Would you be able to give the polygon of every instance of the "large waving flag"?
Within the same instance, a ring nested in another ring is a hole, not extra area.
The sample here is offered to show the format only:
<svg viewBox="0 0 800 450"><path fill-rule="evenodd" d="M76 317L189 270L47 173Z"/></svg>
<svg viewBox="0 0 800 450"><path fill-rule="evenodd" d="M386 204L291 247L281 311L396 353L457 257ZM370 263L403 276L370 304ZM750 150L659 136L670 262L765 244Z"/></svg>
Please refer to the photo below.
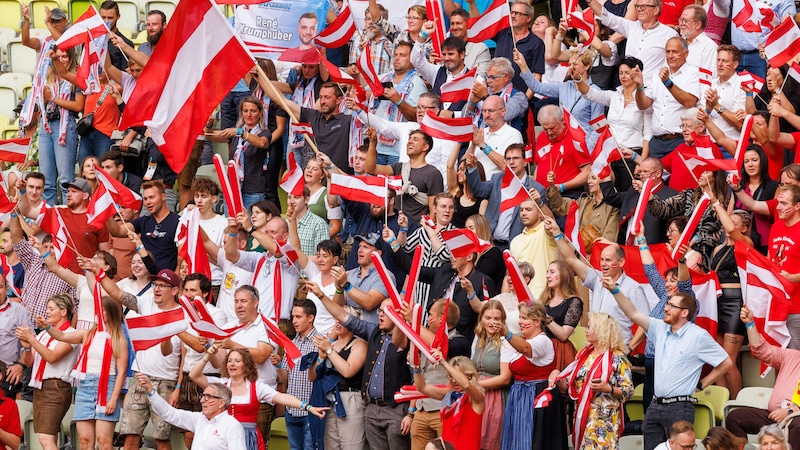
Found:
<svg viewBox="0 0 800 450"><path fill-rule="evenodd" d="M479 253L489 248L490 243L479 238L472 230L464 228L465 229L459 229L445 230L441 231L441 237L453 256L457 258L465 257L471 253Z"/></svg>
<svg viewBox="0 0 800 450"><path fill-rule="evenodd" d="M737 171L736 161L732 159L707 159L701 156L691 154L687 154L679 150L676 152L686 166L692 173L697 180L702 176L703 172L720 170L727 171Z"/></svg>
<svg viewBox="0 0 800 450"><path fill-rule="evenodd" d="M286 193L296 196L302 196L304 187L304 177L302 169L297 164L295 159L294 152L289 152L288 157L287 171L283 178L279 181L279 185Z"/></svg>
<svg viewBox="0 0 800 450"><path fill-rule="evenodd" d="M438 117L433 111L428 110L419 126L423 132L435 138L457 142L470 142L473 138L473 128L472 119L468 117L462 118L448 118Z"/></svg>
<svg viewBox="0 0 800 450"><path fill-rule="evenodd" d="M366 176L353 176L337 174L332 174L330 178L330 185L329 187L331 195L338 195L348 200L382 206L385 205L387 194L386 180L380 177Z"/></svg>
<svg viewBox="0 0 800 450"><path fill-rule="evenodd" d="M157 47L138 80L124 114L120 129L143 124L150 128L152 138L174 171L180 172L186 164L197 136L201 134L205 124L214 109L238 82L254 65L254 59L215 3L210 0L181 0L172 16L173 26L166 27Z"/></svg>
<svg viewBox="0 0 800 450"><path fill-rule="evenodd" d="M59 49L66 50L86 43L88 34L88 39L92 39L107 35L110 31L97 11L94 5L91 5L88 10L79 17L59 38L56 43Z"/></svg>
<svg viewBox="0 0 800 450"><path fill-rule="evenodd" d="M586 155L590 155L587 142L587 136L586 132L577 120L571 115L566 107L562 106L562 110L566 124L574 146L575 150L582 152Z"/></svg>
<svg viewBox="0 0 800 450"><path fill-rule="evenodd" d="M761 18L753 4L750 0L743 0L743 7L733 16L732 21L733 24L744 31L749 32L761 33L761 28L760 24Z"/></svg>
<svg viewBox="0 0 800 450"><path fill-rule="evenodd" d="M211 339L225 339L231 336L249 324L245 323L229 328L222 328L218 326L200 298L191 299L186 296L181 296L178 301L184 309L189 319L190 326L201 336Z"/></svg>
<svg viewBox="0 0 800 450"><path fill-rule="evenodd" d="M370 89L372 93L376 98L382 96L384 92L384 88L372 62L370 45L365 45L357 60L356 65Z"/></svg>
<svg viewBox="0 0 800 450"><path fill-rule="evenodd" d="M142 204L142 197L137 193L133 191L116 179L112 177L100 167L95 164L95 173L96 171L98 185L104 185L117 204L124 207L137 210L141 208Z"/></svg>
<svg viewBox="0 0 800 450"><path fill-rule="evenodd" d="M200 237L200 212L198 208L194 208L185 212L178 225L178 238L177 243L179 247L179 254L183 260L187 262L189 273L200 273L207 276L210 280L211 276L210 263L201 238Z"/></svg>
<svg viewBox="0 0 800 450"><path fill-rule="evenodd" d="M515 258L511 254L509 250L505 250L503 253L504 260L512 286L514 287L515 293L520 303L536 301L536 297L532 293L521 272Z"/></svg>
<svg viewBox="0 0 800 450"><path fill-rule="evenodd" d="M605 127L596 142L594 150L590 157L591 161L591 172L595 174L601 179L608 177L611 173L610 163L614 161L622 159L622 155L618 149L616 142L609 127Z"/></svg>
<svg viewBox="0 0 800 450"><path fill-rule="evenodd" d="M589 36L584 45L589 47L596 33L595 20L595 16L591 8L587 8L583 11L571 11L567 17L567 20L571 27L573 27L581 31L585 31ZM573 3L577 6L577 1Z"/></svg>
<svg viewBox="0 0 800 450"><path fill-rule="evenodd" d="M0 141L0 161L12 163L24 163L27 157L27 153L29 148L31 139L29 138L13 138L15 139L4 140Z"/></svg>
<svg viewBox="0 0 800 450"><path fill-rule="evenodd" d="M130 340L135 351L140 351L148 349L177 334L186 330L187 326L183 308L175 308L170 310L149 315L126 319Z"/></svg>
<svg viewBox="0 0 800 450"><path fill-rule="evenodd" d="M480 17L468 19L467 24L468 27L467 36L467 42L480 42L491 39L501 31L511 26L510 21L510 8L507 0L494 0L486 10Z"/></svg>
<svg viewBox="0 0 800 450"><path fill-rule="evenodd" d="M83 44L83 51L80 58L79 67L76 76L77 85L87 94L100 92L102 88L99 79L99 67L104 63L108 39L107 35L110 31L93 5L70 27L62 35L55 44L61 49L65 50Z"/></svg>
<svg viewBox="0 0 800 450"><path fill-rule="evenodd" d="M337 18L322 30L315 38L316 43L321 46L328 48L338 48L347 44L354 34L356 30L356 26L349 3L345 1L342 9Z"/></svg>
<svg viewBox="0 0 800 450"><path fill-rule="evenodd" d="M752 129L754 121L753 115L747 114L744 119L743 124L737 144L734 157L736 163L736 167L741 167L743 164L744 155L749 144Z"/></svg>
<svg viewBox="0 0 800 450"><path fill-rule="evenodd" d="M792 60L800 51L800 31L792 15L787 15L777 27L769 33L764 44L764 52L767 56L769 64L772 68L778 68Z"/></svg>
<svg viewBox="0 0 800 450"><path fill-rule="evenodd" d="M571 201L567 215L563 232L564 233L575 250L585 257L586 257L587 253L583 240L580 235L580 213L579 206L577 201Z"/></svg>
<svg viewBox="0 0 800 450"><path fill-rule="evenodd" d="M53 253L60 265L64 266L69 265L72 260L76 256L69 243L72 239L64 221L59 211L59 207L47 207L41 224L40 226L42 230L51 235L53 242Z"/></svg>

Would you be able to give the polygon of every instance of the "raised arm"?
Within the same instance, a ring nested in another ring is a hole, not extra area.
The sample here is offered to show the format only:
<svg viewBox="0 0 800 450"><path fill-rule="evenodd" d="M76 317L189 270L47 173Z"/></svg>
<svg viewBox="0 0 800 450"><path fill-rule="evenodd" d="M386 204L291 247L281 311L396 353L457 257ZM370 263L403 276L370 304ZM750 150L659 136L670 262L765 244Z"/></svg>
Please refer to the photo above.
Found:
<svg viewBox="0 0 800 450"><path fill-rule="evenodd" d="M602 277L602 281L603 287L607 289L611 292L620 308L631 320L646 331L649 327L650 319L648 315L638 310L634 304L623 294L611 277Z"/></svg>
<svg viewBox="0 0 800 450"><path fill-rule="evenodd" d="M306 280L306 285L309 291L313 293L319 298L323 305L334 318L341 323L344 323L347 319L349 315L345 309L340 305L336 303L325 294L317 283Z"/></svg>
<svg viewBox="0 0 800 450"><path fill-rule="evenodd" d="M302 269L306 268L309 260L307 255L302 251L297 226L296 214L293 208L289 207L286 213L286 217L289 225L289 240L296 251L298 256L297 262Z"/></svg>
<svg viewBox="0 0 800 450"><path fill-rule="evenodd" d="M548 216L543 216L544 226L546 231L555 241L562 258L572 267L578 277L582 280L586 279L589 270L593 270L587 265L575 256L575 250L566 240L555 220Z"/></svg>

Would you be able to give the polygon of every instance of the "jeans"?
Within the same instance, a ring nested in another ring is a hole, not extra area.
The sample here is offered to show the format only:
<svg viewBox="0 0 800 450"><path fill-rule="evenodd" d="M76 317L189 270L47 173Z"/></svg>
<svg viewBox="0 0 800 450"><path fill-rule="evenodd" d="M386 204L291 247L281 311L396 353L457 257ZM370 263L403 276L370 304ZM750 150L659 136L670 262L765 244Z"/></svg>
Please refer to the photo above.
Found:
<svg viewBox="0 0 800 450"><path fill-rule="evenodd" d="M740 62L737 68L737 73L745 70L758 76L761 78L765 78L766 74L766 61L760 57L759 52L746 53L742 52Z"/></svg>
<svg viewBox="0 0 800 450"><path fill-rule="evenodd" d="M70 115L67 120L68 130L66 134L66 145L59 145L60 124L59 120L48 122L52 133L46 133L42 122L39 131L39 167L45 178L43 197L47 204L51 206L57 204L57 186L61 188L62 202L66 203L67 189L62 187L62 183L67 183L74 179L77 148L78 143L75 118Z"/></svg>
<svg viewBox="0 0 800 450"><path fill-rule="evenodd" d="M220 109L221 129L231 128L236 126L239 114L239 109L241 101L246 97L253 94L248 90L246 91L236 92L230 91L220 104Z"/></svg>
<svg viewBox="0 0 800 450"><path fill-rule="evenodd" d="M645 357L644 367L645 369L645 376L643 392L643 411L646 413L652 401L654 393L654 357Z"/></svg>
<svg viewBox="0 0 800 450"><path fill-rule="evenodd" d="M99 158L105 153L109 151L112 142L110 137L95 129L93 129L86 135L80 137L77 161L82 164L85 158L92 156Z"/></svg>
<svg viewBox="0 0 800 450"><path fill-rule="evenodd" d="M288 440L291 450L314 450L315 446L311 436L311 431L307 416L295 417L288 413L285 413L285 420Z"/></svg>
<svg viewBox="0 0 800 450"><path fill-rule="evenodd" d="M666 140L658 139L654 137L650 140L649 151L649 156L661 159L669 154L678 146L684 142L683 136L678 136L677 138Z"/></svg>
<svg viewBox="0 0 800 450"><path fill-rule="evenodd" d="M399 155L377 154L376 164L385 165L393 164L399 162Z"/></svg>
<svg viewBox="0 0 800 450"><path fill-rule="evenodd" d="M644 446L645 450L652 450L660 444L668 439L670 427L676 422L683 420L693 423L695 413L694 404L687 402L678 402L666 405L651 403L647 411L643 424Z"/></svg>
<svg viewBox="0 0 800 450"><path fill-rule="evenodd" d="M263 193L253 193L249 194L242 194L243 200L243 204L245 212L248 212L253 204L263 200L265 198Z"/></svg>

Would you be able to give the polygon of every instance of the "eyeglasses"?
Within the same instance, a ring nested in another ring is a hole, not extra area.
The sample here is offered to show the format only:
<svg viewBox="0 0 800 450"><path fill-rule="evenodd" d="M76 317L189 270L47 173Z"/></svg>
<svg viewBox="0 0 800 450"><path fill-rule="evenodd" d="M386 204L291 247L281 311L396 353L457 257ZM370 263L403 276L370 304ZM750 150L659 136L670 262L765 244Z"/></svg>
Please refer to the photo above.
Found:
<svg viewBox="0 0 800 450"><path fill-rule="evenodd" d="M515 11L511 11L511 15L514 16L528 16L528 14L524 12Z"/></svg>
<svg viewBox="0 0 800 450"><path fill-rule="evenodd" d="M202 395L201 393L200 400L203 401L208 401L212 399L221 400L222 400L222 397L210 394L204 393Z"/></svg>
<svg viewBox="0 0 800 450"><path fill-rule="evenodd" d="M487 75L487 78L493 80L495 80L502 77L506 75L507 74L498 74L494 75Z"/></svg>
<svg viewBox="0 0 800 450"><path fill-rule="evenodd" d="M689 445L678 444L679 447L684 450L693 450L697 448L697 444L687 444Z"/></svg>
<svg viewBox="0 0 800 450"><path fill-rule="evenodd" d="M378 309L378 314L380 315L384 315L385 313L385 309L382 307Z"/></svg>
<svg viewBox="0 0 800 450"><path fill-rule="evenodd" d="M674 229L668 229L666 234L669 235L676 233L680 233L680 230Z"/></svg>
<svg viewBox="0 0 800 450"><path fill-rule="evenodd" d="M414 20L412 21L422 20L422 18L421 17L413 16L406 16L405 18L408 20Z"/></svg>
<svg viewBox="0 0 800 450"><path fill-rule="evenodd" d="M655 5L646 4L642 5L635 5L635 9L638 10L644 10L649 7L651 8L655 8L657 6Z"/></svg>
<svg viewBox="0 0 800 450"><path fill-rule="evenodd" d="M678 19L679 24L684 24L698 22L695 20L689 20L681 18Z"/></svg>
<svg viewBox="0 0 800 450"><path fill-rule="evenodd" d="M669 302L667 302L665 306L666 307L672 309L672 308L684 310L688 310L689 309L681 306L675 305Z"/></svg>
<svg viewBox="0 0 800 450"><path fill-rule="evenodd" d="M162 290L172 288L172 286L170 285L158 283L154 283L156 284L153 284L153 289L156 290Z"/></svg>

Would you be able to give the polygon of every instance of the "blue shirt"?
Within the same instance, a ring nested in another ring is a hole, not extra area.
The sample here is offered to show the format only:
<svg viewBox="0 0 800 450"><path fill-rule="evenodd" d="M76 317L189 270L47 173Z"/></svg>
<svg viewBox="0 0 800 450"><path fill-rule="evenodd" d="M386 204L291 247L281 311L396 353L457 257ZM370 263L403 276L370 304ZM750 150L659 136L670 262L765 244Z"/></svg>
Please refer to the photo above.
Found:
<svg viewBox="0 0 800 450"><path fill-rule="evenodd" d="M660 300L650 311L649 317L656 319L663 319L665 314L664 309L669 298L667 295L665 283L655 264L643 264L649 283ZM691 279L684 281L678 281L678 291L692 295L695 299L697 311L699 311L699 303L696 298L692 288ZM647 339L645 349L645 357L652 358L655 350L652 341ZM691 321L695 322L697 314Z"/></svg>
<svg viewBox="0 0 800 450"><path fill-rule="evenodd" d="M387 352L392 340L392 335L383 333L380 338L381 349L373 367L367 387L367 395L368 399L385 399L383 390L384 386L385 361ZM357 336L369 341L369 338L378 326L378 324L359 319L353 316L349 316L343 325ZM388 395L393 395L393 392Z"/></svg>
<svg viewBox="0 0 800 450"><path fill-rule="evenodd" d="M689 396L694 393L704 364L709 364L714 367L722 363L728 356L724 349L715 341L707 331L692 323L687 323L676 332L672 332L671 325L667 324L661 320L651 319L646 334L648 340L652 340L655 348L655 366L654 393L656 397L666 398L680 396Z"/></svg>

